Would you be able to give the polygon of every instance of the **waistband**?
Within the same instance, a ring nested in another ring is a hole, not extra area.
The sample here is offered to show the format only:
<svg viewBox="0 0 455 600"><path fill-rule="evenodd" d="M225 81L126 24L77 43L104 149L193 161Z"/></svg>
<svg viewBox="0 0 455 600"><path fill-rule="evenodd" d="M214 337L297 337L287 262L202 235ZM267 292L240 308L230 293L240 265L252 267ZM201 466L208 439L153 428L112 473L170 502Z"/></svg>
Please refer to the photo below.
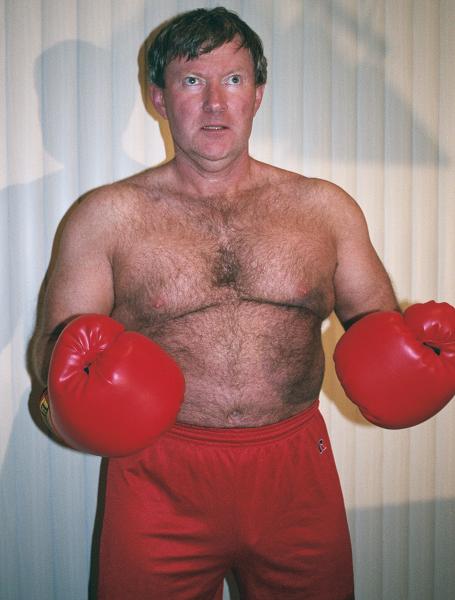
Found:
<svg viewBox="0 0 455 600"><path fill-rule="evenodd" d="M241 445L255 444L277 440L288 436L299 430L317 414L319 414L319 399L317 399L306 409L296 415L273 424L256 427L217 428L213 427L203 427L176 423L165 435L190 441L208 444Z"/></svg>

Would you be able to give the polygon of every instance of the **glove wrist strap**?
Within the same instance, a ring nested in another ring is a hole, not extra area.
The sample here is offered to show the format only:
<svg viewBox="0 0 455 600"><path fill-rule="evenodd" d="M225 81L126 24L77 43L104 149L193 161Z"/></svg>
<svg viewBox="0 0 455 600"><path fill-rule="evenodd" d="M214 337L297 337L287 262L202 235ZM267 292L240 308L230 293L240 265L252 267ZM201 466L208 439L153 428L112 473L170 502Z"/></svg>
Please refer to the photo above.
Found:
<svg viewBox="0 0 455 600"><path fill-rule="evenodd" d="M48 391L46 387L42 393L39 402L39 408L42 419L47 428L53 435L57 436L54 428L52 423L49 402Z"/></svg>

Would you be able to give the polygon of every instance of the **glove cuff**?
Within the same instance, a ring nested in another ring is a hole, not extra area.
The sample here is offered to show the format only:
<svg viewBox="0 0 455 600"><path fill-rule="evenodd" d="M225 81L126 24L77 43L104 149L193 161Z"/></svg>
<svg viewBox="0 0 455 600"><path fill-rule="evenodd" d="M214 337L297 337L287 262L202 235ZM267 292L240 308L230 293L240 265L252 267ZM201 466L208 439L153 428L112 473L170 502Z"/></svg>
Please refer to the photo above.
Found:
<svg viewBox="0 0 455 600"><path fill-rule="evenodd" d="M49 402L48 391L46 387L42 393L39 402L39 408L42 419L47 428L57 439L61 439L57 433L54 427L52 422L50 409Z"/></svg>
<svg viewBox="0 0 455 600"><path fill-rule="evenodd" d="M48 418L49 414L49 406L48 399L47 388L45 388L42 393L39 401L39 405L40 413L44 423L48 426L49 426L49 422Z"/></svg>

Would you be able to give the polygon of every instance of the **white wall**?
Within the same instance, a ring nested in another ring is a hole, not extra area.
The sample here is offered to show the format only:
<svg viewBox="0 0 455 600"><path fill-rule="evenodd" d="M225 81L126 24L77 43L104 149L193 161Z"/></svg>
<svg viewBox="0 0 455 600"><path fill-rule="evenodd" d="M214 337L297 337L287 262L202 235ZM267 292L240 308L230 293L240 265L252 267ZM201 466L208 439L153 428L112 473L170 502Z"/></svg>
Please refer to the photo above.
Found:
<svg viewBox="0 0 455 600"><path fill-rule="evenodd" d="M1 0L0 5L0 374L1 385L0 454L0 597L4 600L80 600L87 596L92 531L96 507L99 460L59 448L40 431L30 397L31 384L27 369L27 348L34 324L39 291L44 277L57 224L71 203L86 190L164 160L166 152L159 126L145 111L137 80L137 52L149 31L178 11L218 3L187 0ZM225 5L239 12L262 36L271 68L266 100L256 120L252 148L256 157L302 173L332 179L356 197L365 211L374 243L392 277L402 305L431 298L455 303L454 251L455 247L455 110L454 34L455 4L452 0L226 0ZM330 356L341 329L332 319L325 324L324 341L328 356L322 407L330 428L347 504L354 547L358 599L443 600L455 596L455 402L447 406L436 418L411 430L389 432L367 425L344 397L334 375Z"/></svg>

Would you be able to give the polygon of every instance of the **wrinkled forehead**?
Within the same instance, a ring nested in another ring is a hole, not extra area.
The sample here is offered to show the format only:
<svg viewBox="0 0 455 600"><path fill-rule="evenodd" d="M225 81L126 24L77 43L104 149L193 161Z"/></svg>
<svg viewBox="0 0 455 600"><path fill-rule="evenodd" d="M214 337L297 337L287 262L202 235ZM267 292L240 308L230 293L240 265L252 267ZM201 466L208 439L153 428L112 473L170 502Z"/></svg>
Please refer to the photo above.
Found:
<svg viewBox="0 0 455 600"><path fill-rule="evenodd" d="M210 49L202 47L200 52L194 57L188 55L178 56L170 61L166 67L165 71L165 75L179 71L191 70L200 68L203 69L215 70L219 68L225 71L240 69L254 73L254 68L253 59L249 50L244 47L239 39L235 39Z"/></svg>
<svg viewBox="0 0 455 600"><path fill-rule="evenodd" d="M217 42L213 39L209 38L201 43L198 47L189 49L185 47L178 50L173 58L167 63L169 64L175 60L187 62L193 61L205 56L209 58L215 54L224 53L227 49L233 54L244 48L244 41L238 34L232 39L221 42ZM251 53L247 50L248 53L251 57Z"/></svg>

